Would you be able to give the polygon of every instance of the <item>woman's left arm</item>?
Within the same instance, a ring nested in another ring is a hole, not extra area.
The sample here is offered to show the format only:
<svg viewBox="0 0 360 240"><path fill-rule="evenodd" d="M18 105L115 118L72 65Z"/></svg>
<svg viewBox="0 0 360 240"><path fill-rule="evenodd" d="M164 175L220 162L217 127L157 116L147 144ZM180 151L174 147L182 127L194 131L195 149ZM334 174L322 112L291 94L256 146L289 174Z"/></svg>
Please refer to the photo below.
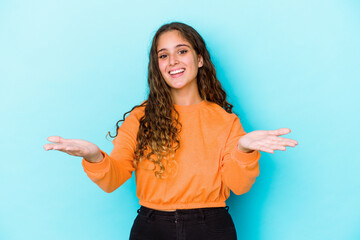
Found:
<svg viewBox="0 0 360 240"><path fill-rule="evenodd" d="M295 140L278 137L280 135L286 134L290 132L290 129L284 128L272 131L259 130L248 133L244 131L239 119L240 118L236 118L233 124L225 146L224 153L222 158L220 171L223 183L234 193L238 195L248 192L254 183L256 178L259 174L259 160L261 155L259 151L269 152L273 153L276 150L285 150L285 146L295 146L298 144Z"/></svg>

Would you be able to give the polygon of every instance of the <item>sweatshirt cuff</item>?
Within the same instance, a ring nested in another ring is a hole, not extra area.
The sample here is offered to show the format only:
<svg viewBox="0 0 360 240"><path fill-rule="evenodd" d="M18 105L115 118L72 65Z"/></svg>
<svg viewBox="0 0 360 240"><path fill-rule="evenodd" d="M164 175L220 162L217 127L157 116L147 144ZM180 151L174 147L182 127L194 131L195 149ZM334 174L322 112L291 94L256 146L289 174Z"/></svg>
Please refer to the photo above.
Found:
<svg viewBox="0 0 360 240"><path fill-rule="evenodd" d="M251 152L247 153L240 150L236 147L234 151L232 153L232 158L241 163L239 164L247 165L258 161L261 155L259 151L257 150L255 150Z"/></svg>
<svg viewBox="0 0 360 240"><path fill-rule="evenodd" d="M106 171L108 167L109 169L110 164L110 160L108 154L100 149L100 152L103 154L104 158L99 162L91 163L93 162L86 161L83 157L82 161L82 164L85 171L90 172L97 172Z"/></svg>

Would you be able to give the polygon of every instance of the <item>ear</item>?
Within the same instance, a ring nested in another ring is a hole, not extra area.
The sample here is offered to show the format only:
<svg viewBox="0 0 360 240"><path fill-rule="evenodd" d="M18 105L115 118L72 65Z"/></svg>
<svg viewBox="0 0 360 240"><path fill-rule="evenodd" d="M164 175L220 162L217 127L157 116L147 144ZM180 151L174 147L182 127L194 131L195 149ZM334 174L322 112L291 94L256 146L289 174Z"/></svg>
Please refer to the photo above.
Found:
<svg viewBox="0 0 360 240"><path fill-rule="evenodd" d="M198 55L198 68L201 68L203 65L203 57L200 55Z"/></svg>

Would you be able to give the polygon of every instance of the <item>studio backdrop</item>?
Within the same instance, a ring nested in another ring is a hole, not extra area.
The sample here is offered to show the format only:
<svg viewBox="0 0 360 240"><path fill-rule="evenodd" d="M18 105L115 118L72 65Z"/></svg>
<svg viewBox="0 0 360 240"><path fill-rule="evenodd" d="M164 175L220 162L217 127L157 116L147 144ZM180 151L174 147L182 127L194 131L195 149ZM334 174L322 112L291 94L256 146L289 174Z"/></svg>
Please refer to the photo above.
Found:
<svg viewBox="0 0 360 240"><path fill-rule="evenodd" d="M83 170L80 158L56 151L44 151L47 137L57 135L66 138L84 139L96 144L109 154L113 146L110 139L105 138L108 131L115 135L115 124L129 109L147 99L147 67L150 44L155 31L164 23L178 20L194 27L205 39L220 80L246 132L257 130L273 130L284 127L292 129L288 137L298 141L299 146L272 154L263 152L260 161L260 174L249 193L238 196L232 194L227 202L237 230L239 240L360 240L360 160L358 155L360 130L359 126L360 34L360 2L355 0L256 1L147 1L23 0L1 0L0 5L0 142L1 153L0 168L0 239L8 240L43 239L62 240L66 239L104 240L127 239L139 206L134 176L112 194L105 193L88 178Z"/></svg>

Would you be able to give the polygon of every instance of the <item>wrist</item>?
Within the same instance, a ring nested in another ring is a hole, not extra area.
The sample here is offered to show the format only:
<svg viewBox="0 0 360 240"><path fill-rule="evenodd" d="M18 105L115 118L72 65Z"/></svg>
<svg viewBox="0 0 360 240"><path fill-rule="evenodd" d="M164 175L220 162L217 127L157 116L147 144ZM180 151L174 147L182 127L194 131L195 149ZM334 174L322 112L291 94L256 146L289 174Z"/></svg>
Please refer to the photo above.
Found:
<svg viewBox="0 0 360 240"><path fill-rule="evenodd" d="M98 154L98 155L85 158L85 157L83 158L87 161L93 163L101 162L103 160L104 156L100 151Z"/></svg>
<svg viewBox="0 0 360 240"><path fill-rule="evenodd" d="M248 148L242 147L242 146L238 144L237 147L237 149L241 151L246 153L250 153L254 151L254 150Z"/></svg>

